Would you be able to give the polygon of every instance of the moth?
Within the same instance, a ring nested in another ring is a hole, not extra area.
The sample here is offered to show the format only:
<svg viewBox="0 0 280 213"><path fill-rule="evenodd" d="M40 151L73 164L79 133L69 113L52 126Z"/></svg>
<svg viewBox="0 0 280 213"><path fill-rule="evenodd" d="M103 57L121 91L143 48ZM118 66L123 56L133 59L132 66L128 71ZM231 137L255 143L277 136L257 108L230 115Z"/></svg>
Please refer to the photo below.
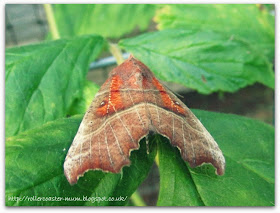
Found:
<svg viewBox="0 0 280 213"><path fill-rule="evenodd" d="M195 167L205 163L211 163L216 169L216 175L223 175L225 168L225 159L219 147L213 138L202 124L183 102L174 95L168 88L161 84L148 67L131 55L128 59L111 71L109 77L101 87L83 118L79 128L66 157L64 164L64 172L67 179L70 184L75 184L79 178L88 170L100 170L115 173L119 173L124 166L130 165L130 151L139 149L139 142L151 132L155 132L168 138L171 144L179 149L182 159L188 162L191 167Z"/></svg>

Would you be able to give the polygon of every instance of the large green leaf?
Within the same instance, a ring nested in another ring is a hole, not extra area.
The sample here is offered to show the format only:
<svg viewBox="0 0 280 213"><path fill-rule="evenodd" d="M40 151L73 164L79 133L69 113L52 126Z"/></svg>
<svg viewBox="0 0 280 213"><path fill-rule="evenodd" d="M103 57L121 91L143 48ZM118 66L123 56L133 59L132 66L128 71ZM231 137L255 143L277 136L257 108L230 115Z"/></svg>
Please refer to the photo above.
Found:
<svg viewBox="0 0 280 213"><path fill-rule="evenodd" d="M274 205L274 128L271 126L258 121L234 115L209 112L197 110L192 110L213 136L219 145L226 159L226 170L224 176L216 176L214 167L210 165L205 165L192 169L183 165L183 161L180 157L178 149L171 154L172 148L170 144L159 141L159 152L160 172L161 178L160 185L159 204L190 206L196 203L200 205L199 200L206 206L269 206ZM164 175L168 177L161 177Z"/></svg>
<svg viewBox="0 0 280 213"><path fill-rule="evenodd" d="M269 13L265 7L252 4L213 4L209 5L195 4L188 4L186 5L166 5L158 12L155 18L159 29L176 28L184 28L190 30L212 30L226 34L229 37L238 37L248 41L254 46L256 46L258 50L268 56L271 61L274 59L274 49L275 17Z"/></svg>
<svg viewBox="0 0 280 213"><path fill-rule="evenodd" d="M71 37L76 35L91 34L98 34L110 38L119 38L125 34L129 33L137 27L142 31L146 29L149 25L150 21L154 14L155 5L135 4L75 4L54 4L55 18L58 26L60 35L63 37Z"/></svg>
<svg viewBox="0 0 280 213"><path fill-rule="evenodd" d="M255 82L260 82L270 87L274 88L274 75L271 65L265 57L255 52L254 48L248 43L235 38L231 38L219 33L208 31L197 31L181 29L170 29L157 32L147 33L134 38L126 39L120 41L120 46L132 53L145 64L162 80L176 82L191 88L196 89L200 92L207 94L218 90L232 92Z"/></svg>
<svg viewBox="0 0 280 213"><path fill-rule="evenodd" d="M150 152L148 155L146 151L145 141L141 142L140 150L133 151L130 158L132 162L132 166L124 168L121 174L104 173L100 171L88 171L81 177L76 185L72 186L67 182L63 172L63 163L68 150L76 133L82 118L81 114L70 118L53 121L36 128L24 132L16 136L7 138L6 143L6 158L5 156L6 168L5 172L6 180L6 205L10 206L17 205L31 206L45 205L49 206L56 205L123 205L127 202L130 195L132 194L147 175L153 162L156 152L155 143L150 146ZM102 201L99 199L118 199L120 196L126 199L122 201ZM48 201L43 199L51 199Z"/></svg>
<svg viewBox="0 0 280 213"><path fill-rule="evenodd" d="M18 47L6 50L6 71L5 80L6 98L5 102L6 114L6 136L11 136L33 127L39 126L46 122L65 116L70 107L75 99L80 98L82 94L82 90L89 64L89 60L92 56L96 57L102 49L104 41L102 37L93 35L94 36L85 36L70 40L59 40L33 45Z"/></svg>

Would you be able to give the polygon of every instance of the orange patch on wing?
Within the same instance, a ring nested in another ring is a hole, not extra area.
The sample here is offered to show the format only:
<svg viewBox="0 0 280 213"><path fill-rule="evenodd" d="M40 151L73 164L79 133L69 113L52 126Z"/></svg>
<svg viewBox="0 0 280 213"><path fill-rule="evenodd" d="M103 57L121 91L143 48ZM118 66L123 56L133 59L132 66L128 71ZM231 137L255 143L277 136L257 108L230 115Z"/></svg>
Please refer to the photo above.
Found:
<svg viewBox="0 0 280 213"><path fill-rule="evenodd" d="M108 106L108 97L106 97L100 104L96 111L96 115L101 117L106 115Z"/></svg>
<svg viewBox="0 0 280 213"><path fill-rule="evenodd" d="M114 76L112 79L110 90L109 103L109 114L115 112L115 110L117 111L121 109L123 109L126 107L123 104L121 96L120 90L119 90L123 82L119 76Z"/></svg>
<svg viewBox="0 0 280 213"><path fill-rule="evenodd" d="M155 78L153 78L152 82L155 87L156 85L156 87L160 92L161 97L163 101L165 107L174 112L177 113L185 115L186 112L185 111L179 104L175 103L174 102L166 91L165 89L159 81Z"/></svg>
<svg viewBox="0 0 280 213"><path fill-rule="evenodd" d="M100 104L100 107L96 110L96 114L99 116L104 116L107 114L109 115L114 113L117 111L125 108L122 101L120 90L119 89L123 83L119 76L114 76L111 81L109 96L110 97L106 97Z"/></svg>

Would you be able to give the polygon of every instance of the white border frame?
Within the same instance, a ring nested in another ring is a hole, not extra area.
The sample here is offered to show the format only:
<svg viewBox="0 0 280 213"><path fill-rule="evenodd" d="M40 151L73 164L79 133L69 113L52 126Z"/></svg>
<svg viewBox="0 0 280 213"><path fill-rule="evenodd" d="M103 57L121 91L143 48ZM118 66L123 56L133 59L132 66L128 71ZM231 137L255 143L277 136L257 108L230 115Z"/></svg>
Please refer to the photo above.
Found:
<svg viewBox="0 0 280 213"><path fill-rule="evenodd" d="M171 207L166 208L144 207L147 211L170 211L170 208L173 208L180 211L192 212L197 211L201 212L205 211L210 212L222 212L226 211L228 212L239 211L240 213L245 212L260 212L269 210L272 211L279 211L279 183L278 185L279 169L279 147L278 142L280 142L279 131L279 85L278 85L280 78L278 73L280 60L279 56L279 18L278 11L280 7L280 1L274 0L261 1L251 0L223 0L219 1L203 0L178 0L174 1L168 0L146 0L138 1L130 0L132 1L123 0L119 1L107 0L94 0L96 1L84 0L80 1L74 0L63 1L59 0L52 0L40 2L37 0L16 1L12 0L0 0L1 9L0 10L1 31L0 56L0 67L1 71L0 80L0 88L1 86L0 95L0 130L1 140L0 155L2 159L2 163L0 165L1 176L0 185L0 211L6 212L7 211L12 212L16 211L27 212L37 212L39 207L26 207L22 208L18 207L5 207L5 127L4 129L5 121L5 77L4 79L5 73L5 4L45 4L43 3L57 4L62 3L67 4L76 3L83 4L81 3L100 4L137 4L135 3L144 4L166 4L164 3L181 4L185 3L194 4L212 4L216 3L223 4L252 4L256 3L265 4L275 4L275 15L276 19L275 34L276 32L275 41L275 119L275 207L202 207L178 207L180 208ZM51 208L51 211L59 212L63 209L68 211L75 212L80 210L84 212L106 211L116 211L120 212L125 211L141 211L144 209L135 207L115 208L113 209L109 207L96 208L62 207ZM51 207L41 207L39 211L45 212L50 210Z"/></svg>

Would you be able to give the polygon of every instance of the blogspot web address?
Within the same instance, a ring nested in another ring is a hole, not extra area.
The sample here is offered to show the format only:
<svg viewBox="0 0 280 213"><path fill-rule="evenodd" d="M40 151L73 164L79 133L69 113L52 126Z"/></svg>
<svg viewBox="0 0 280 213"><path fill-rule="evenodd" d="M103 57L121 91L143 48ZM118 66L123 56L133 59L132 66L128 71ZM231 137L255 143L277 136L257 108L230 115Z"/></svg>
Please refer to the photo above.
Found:
<svg viewBox="0 0 280 213"><path fill-rule="evenodd" d="M85 196L79 197L67 197L51 196L47 197L33 196L24 196L20 197L16 196L9 196L8 199L8 201L21 202L45 202L59 202L63 201L68 202L89 202L93 203L108 202L124 202L127 200L127 196L123 197L122 196L114 197L105 197L107 196L100 197L96 196L96 197Z"/></svg>

